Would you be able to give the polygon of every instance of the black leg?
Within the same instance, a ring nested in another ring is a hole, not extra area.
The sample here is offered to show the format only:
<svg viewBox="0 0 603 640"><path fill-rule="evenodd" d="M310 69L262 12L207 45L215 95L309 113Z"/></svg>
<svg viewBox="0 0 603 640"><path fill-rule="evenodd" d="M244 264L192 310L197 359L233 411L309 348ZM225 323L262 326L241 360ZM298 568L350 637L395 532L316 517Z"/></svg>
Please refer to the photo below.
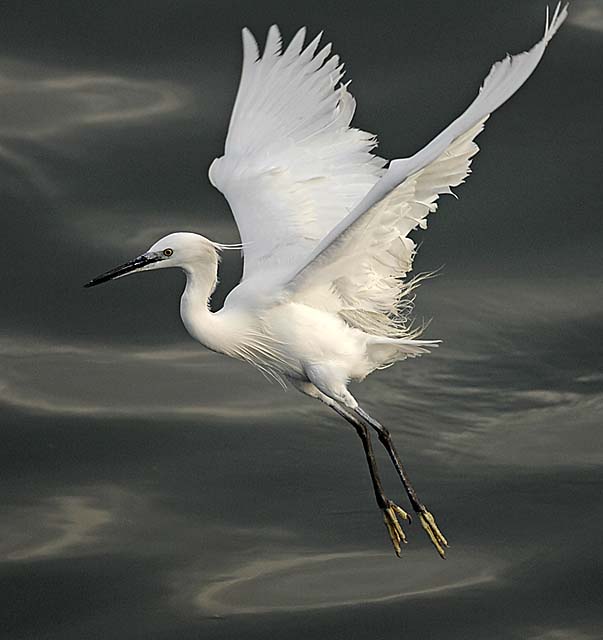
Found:
<svg viewBox="0 0 603 640"><path fill-rule="evenodd" d="M418 513L426 509L420 501L401 462L390 434L389 430L382 425L362 409L359 406L355 411L362 420L376 431L379 439L388 453L393 463L407 493L414 511Z"/></svg>
<svg viewBox="0 0 603 640"><path fill-rule="evenodd" d="M362 442L372 482L377 504L384 514L384 521L396 553L400 557L401 544L406 543L406 538L398 519L410 520L408 514L385 496L375 459L368 427L351 412L339 405L333 403L332 407L338 414L344 418L354 427Z"/></svg>
<svg viewBox="0 0 603 640"><path fill-rule="evenodd" d="M368 425L376 431L379 439L387 451L402 482L414 510L419 516L421 523L441 557L445 559L445 548L448 544L445 538L439 530L432 515L420 500L403 466L388 429L386 428L362 409L358 407L353 411L364 424Z"/></svg>
<svg viewBox="0 0 603 640"><path fill-rule="evenodd" d="M382 509L387 507L388 500L385 496L382 484L380 478L368 429L362 422L358 420L351 414L339 407L334 407L334 410L348 421L355 429L362 442L370 473L377 504Z"/></svg>

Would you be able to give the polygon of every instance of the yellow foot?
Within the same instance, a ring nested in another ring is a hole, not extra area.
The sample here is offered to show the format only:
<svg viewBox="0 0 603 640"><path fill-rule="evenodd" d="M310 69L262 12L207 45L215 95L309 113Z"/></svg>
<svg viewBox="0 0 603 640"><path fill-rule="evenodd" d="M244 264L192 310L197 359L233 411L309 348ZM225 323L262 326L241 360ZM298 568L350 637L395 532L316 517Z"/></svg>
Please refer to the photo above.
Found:
<svg viewBox="0 0 603 640"><path fill-rule="evenodd" d="M400 558L401 549L401 545L407 543L406 536L402 528L398 518L410 522L411 520L410 516L400 507L389 500L388 506L383 509L384 518L384 522L393 545L396 555Z"/></svg>
<svg viewBox="0 0 603 640"><path fill-rule="evenodd" d="M418 513L422 527L427 533L431 541L442 558L445 559L445 550L448 546L448 542L439 529L432 514L426 510L425 510Z"/></svg>

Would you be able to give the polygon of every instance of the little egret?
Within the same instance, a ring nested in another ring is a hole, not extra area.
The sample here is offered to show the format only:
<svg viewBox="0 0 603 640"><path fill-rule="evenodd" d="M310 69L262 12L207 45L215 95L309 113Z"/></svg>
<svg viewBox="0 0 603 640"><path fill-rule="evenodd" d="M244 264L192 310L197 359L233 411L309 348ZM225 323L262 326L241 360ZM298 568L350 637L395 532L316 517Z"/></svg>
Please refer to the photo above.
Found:
<svg viewBox="0 0 603 640"><path fill-rule="evenodd" d="M527 52L507 57L493 65L478 94L467 110L415 155L388 163L372 153L377 141L371 134L349 127L356 105L342 80L343 68L329 43L317 52L321 34L304 47L306 29L300 29L283 52L278 27L270 27L262 55L252 34L244 28L242 74L222 157L215 159L209 170L209 180L227 199L239 229L244 261L243 277L218 311L212 312L208 303L217 283L219 252L226 247L193 233L173 233L160 239L142 255L86 283L86 288L137 272L178 266L187 275L180 306L181 319L191 336L209 349L248 362L272 378L324 403L353 425L362 442L376 499L397 556L406 540L400 520L410 520L408 513L384 495L369 434L373 429L393 462L413 509L442 558L448 543L410 483L388 430L361 408L348 389L349 380L361 381L374 370L426 353L440 341L422 339L409 321L413 291L419 278L403 280L412 268L416 245L407 235L416 227L425 228L427 215L436 210L438 196L463 183L478 147L474 142L489 115L511 97L535 70L548 44L568 14L559 4L549 22L548 9L543 38Z"/></svg>

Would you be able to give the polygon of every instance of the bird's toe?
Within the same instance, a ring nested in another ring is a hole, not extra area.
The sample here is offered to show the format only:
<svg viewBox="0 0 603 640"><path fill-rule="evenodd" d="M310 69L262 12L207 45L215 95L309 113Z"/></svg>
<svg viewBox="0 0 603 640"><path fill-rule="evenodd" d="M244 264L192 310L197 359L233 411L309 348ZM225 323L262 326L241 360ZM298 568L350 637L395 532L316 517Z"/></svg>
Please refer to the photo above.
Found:
<svg viewBox="0 0 603 640"><path fill-rule="evenodd" d="M439 529L432 514L424 508L418 514L422 526L428 535L431 541L442 558L445 559L445 550L448 546L448 543L446 539Z"/></svg>
<svg viewBox="0 0 603 640"><path fill-rule="evenodd" d="M393 546L397 556L400 557L401 551L401 545L407 543L407 539L400 523L400 519L410 522L411 518L404 510L393 502L389 501L388 505L383 510L384 522Z"/></svg>

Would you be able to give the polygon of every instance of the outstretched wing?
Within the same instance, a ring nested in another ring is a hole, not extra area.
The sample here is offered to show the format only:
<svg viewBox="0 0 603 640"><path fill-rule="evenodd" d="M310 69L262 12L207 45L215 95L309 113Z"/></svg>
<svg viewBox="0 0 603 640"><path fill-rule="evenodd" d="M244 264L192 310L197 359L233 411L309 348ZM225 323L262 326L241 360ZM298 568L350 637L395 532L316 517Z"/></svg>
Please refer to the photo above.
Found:
<svg viewBox="0 0 603 640"><path fill-rule="evenodd" d="M426 226L426 216L435 210L437 197L463 182L468 173L471 157L479 150L473 140L480 132L487 117L513 95L534 71L547 45L567 15L567 8L558 5L550 23L547 15L544 36L531 50L515 56L509 56L494 65L484 82L477 97L467 110L424 148L412 157L393 161L383 176L349 214L330 231L282 286L293 296L310 304L315 300L323 306L328 298L332 309L342 314L354 325L365 330L386 335L404 335L404 297L412 287L412 282L404 284L399 279L411 269L415 245L406 235L413 229Z"/></svg>
<svg viewBox="0 0 603 640"><path fill-rule="evenodd" d="M260 281L265 274L281 279L305 259L326 234L351 211L381 177L385 161L370 153L377 143L373 135L349 127L355 108L355 102L344 86L336 87L344 74L337 55L331 56L331 44L317 52L320 35L304 48L305 28L298 31L285 51L281 53L281 38L277 26L269 28L264 52L260 58L255 38L247 29L243 30L244 59L241 80L231 119L223 156L213 161L209 173L210 180L226 197L234 215L243 244L244 258L243 281L255 278Z"/></svg>

